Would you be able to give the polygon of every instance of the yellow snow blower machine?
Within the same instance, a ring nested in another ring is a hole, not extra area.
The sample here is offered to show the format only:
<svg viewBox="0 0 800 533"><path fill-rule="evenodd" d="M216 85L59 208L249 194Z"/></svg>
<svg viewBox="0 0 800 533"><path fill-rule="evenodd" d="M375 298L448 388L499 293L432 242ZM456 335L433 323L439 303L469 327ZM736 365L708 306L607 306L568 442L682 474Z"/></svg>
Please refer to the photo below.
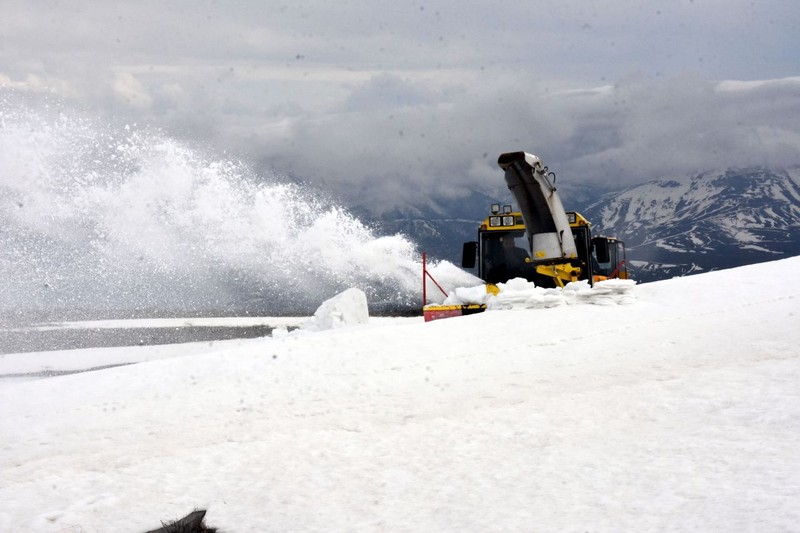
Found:
<svg viewBox="0 0 800 533"><path fill-rule="evenodd" d="M565 211L555 186L555 177L537 156L523 152L502 153L497 163L505 172L505 180L519 207L519 211L512 211L511 205L492 204L490 212L478 229L478 240L465 243L463 247L462 267L473 269L477 265L477 274L486 284L487 292L497 293L496 284L516 278L523 278L541 287L563 287L566 283L587 280L593 285L597 281L615 278L628 279L625 244L616 238L592 235L590 222L579 213ZM471 314L485 310L485 305L426 305L423 311L426 320Z"/></svg>

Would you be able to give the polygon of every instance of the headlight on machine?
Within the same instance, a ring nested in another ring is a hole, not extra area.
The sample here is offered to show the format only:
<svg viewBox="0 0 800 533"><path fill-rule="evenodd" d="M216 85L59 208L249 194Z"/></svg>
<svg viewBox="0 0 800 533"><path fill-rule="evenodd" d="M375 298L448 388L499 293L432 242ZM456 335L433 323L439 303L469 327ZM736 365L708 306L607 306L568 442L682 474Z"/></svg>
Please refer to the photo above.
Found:
<svg viewBox="0 0 800 533"><path fill-rule="evenodd" d="M502 218L502 222L503 226L513 226L515 222L514 216L503 216Z"/></svg>
<svg viewBox="0 0 800 533"><path fill-rule="evenodd" d="M490 227L501 226L501 218L503 217L497 216L493 216L489 217L489 225Z"/></svg>

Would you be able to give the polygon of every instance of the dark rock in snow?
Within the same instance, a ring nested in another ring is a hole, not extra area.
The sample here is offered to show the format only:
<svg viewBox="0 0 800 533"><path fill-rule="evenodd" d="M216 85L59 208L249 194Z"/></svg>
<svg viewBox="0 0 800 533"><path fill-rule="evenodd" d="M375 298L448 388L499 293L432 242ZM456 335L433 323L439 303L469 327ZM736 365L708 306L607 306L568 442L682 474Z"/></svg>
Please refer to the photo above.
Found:
<svg viewBox="0 0 800 533"><path fill-rule="evenodd" d="M207 510L195 510L184 517L175 521L166 523L162 523L162 527L154 530L147 531L146 533L215 533L218 531L216 528L208 527L204 524L204 517Z"/></svg>

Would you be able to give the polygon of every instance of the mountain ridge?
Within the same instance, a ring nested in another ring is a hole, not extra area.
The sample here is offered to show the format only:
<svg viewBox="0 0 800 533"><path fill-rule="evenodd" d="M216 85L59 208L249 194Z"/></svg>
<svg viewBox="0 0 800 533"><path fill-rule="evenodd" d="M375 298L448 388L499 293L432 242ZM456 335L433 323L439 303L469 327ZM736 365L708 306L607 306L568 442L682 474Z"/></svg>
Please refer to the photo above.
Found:
<svg viewBox="0 0 800 533"><path fill-rule="evenodd" d="M753 167L717 169L694 174L657 179L615 191L588 185L589 194L578 184L559 184L561 195L567 209L579 211L593 223L593 233L617 236L626 242L628 259L635 279L644 282L767 261L800 254L800 167L781 169ZM439 209L396 210L372 221L377 230L384 233L404 233L415 239L421 249L436 258L459 263L462 242L476 239L478 224L486 217L490 203L509 203L510 198L498 199L474 192L470 197L457 200L443 200L436 204Z"/></svg>
<svg viewBox="0 0 800 533"><path fill-rule="evenodd" d="M656 180L631 187L586 206L584 214L595 223L595 231L614 234L625 241L639 279L646 281L722 268L727 268L800 254L800 183L790 171L755 167L748 169L724 169L675 178Z"/></svg>

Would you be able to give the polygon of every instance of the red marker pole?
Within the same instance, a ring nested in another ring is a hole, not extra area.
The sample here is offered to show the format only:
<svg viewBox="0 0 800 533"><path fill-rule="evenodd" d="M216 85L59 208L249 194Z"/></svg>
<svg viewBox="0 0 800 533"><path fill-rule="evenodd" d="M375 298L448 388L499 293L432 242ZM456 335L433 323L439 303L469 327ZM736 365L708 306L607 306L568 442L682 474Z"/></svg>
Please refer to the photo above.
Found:
<svg viewBox="0 0 800 533"><path fill-rule="evenodd" d="M423 302L423 307L427 304L426 286L426 278L427 274L426 269L426 254L424 251L422 254L422 280Z"/></svg>

